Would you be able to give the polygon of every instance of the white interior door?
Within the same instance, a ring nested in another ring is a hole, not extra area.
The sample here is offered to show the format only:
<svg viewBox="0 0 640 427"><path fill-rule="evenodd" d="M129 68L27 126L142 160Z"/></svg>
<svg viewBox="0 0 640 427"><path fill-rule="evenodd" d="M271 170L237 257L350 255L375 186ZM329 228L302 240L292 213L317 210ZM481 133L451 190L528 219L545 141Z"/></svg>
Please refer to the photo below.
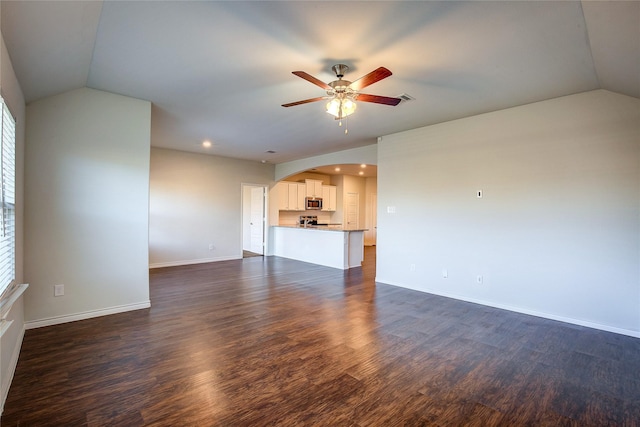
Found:
<svg viewBox="0 0 640 427"><path fill-rule="evenodd" d="M365 233L365 245L370 246L376 245L377 235L377 194L370 194L368 198L369 200L367 210L368 222L366 226L367 230Z"/></svg>
<svg viewBox="0 0 640 427"><path fill-rule="evenodd" d="M250 251L259 254L264 254L264 220L265 216L264 207L264 197L265 191L264 187L251 187L250 230Z"/></svg>
<svg viewBox="0 0 640 427"><path fill-rule="evenodd" d="M347 193L347 200L346 213L347 227L352 229L359 228L358 220L359 218L359 193Z"/></svg>

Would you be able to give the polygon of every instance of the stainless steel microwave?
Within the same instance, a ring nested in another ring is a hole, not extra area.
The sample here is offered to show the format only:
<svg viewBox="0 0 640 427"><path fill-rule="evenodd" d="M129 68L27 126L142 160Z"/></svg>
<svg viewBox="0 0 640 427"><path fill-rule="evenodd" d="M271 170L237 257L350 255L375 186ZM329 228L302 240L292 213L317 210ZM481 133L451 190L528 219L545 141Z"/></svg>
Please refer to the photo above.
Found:
<svg viewBox="0 0 640 427"><path fill-rule="evenodd" d="M323 202L322 198L305 197L305 206L306 210L321 210L322 208L322 202Z"/></svg>

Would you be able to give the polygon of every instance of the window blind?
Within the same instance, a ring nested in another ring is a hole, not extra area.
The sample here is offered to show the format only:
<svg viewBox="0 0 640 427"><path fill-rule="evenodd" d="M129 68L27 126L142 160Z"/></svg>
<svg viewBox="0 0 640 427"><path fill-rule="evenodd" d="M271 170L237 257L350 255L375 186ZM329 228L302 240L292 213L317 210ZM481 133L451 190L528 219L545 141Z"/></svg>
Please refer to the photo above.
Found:
<svg viewBox="0 0 640 427"><path fill-rule="evenodd" d="M0 273L0 296L15 283L15 121L4 101L1 97L0 100L2 107L0 157L1 172L0 177Z"/></svg>

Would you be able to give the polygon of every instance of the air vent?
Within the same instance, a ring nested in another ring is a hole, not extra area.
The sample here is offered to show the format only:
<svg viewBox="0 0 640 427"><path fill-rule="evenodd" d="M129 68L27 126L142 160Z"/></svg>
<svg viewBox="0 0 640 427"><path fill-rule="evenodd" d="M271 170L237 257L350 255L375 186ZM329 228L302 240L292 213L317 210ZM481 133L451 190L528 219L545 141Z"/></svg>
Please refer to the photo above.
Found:
<svg viewBox="0 0 640 427"><path fill-rule="evenodd" d="M275 154L276 152L277 151L269 150L264 153L271 154Z"/></svg>
<svg viewBox="0 0 640 427"><path fill-rule="evenodd" d="M401 104L406 103L406 102L415 100L415 98L405 93L399 95L396 97L402 99Z"/></svg>

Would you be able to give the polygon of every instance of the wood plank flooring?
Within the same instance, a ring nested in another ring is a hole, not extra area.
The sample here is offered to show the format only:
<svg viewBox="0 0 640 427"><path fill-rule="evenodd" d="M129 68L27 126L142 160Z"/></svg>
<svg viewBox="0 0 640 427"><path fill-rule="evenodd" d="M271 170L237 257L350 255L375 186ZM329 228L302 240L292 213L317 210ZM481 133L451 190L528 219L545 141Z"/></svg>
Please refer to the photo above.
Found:
<svg viewBox="0 0 640 427"><path fill-rule="evenodd" d="M514 426L640 426L640 340L632 338L374 283L375 248L367 248L364 268L342 271L275 257L260 257L191 266L151 270L152 308L27 331L17 369L0 422L4 426Z"/></svg>

